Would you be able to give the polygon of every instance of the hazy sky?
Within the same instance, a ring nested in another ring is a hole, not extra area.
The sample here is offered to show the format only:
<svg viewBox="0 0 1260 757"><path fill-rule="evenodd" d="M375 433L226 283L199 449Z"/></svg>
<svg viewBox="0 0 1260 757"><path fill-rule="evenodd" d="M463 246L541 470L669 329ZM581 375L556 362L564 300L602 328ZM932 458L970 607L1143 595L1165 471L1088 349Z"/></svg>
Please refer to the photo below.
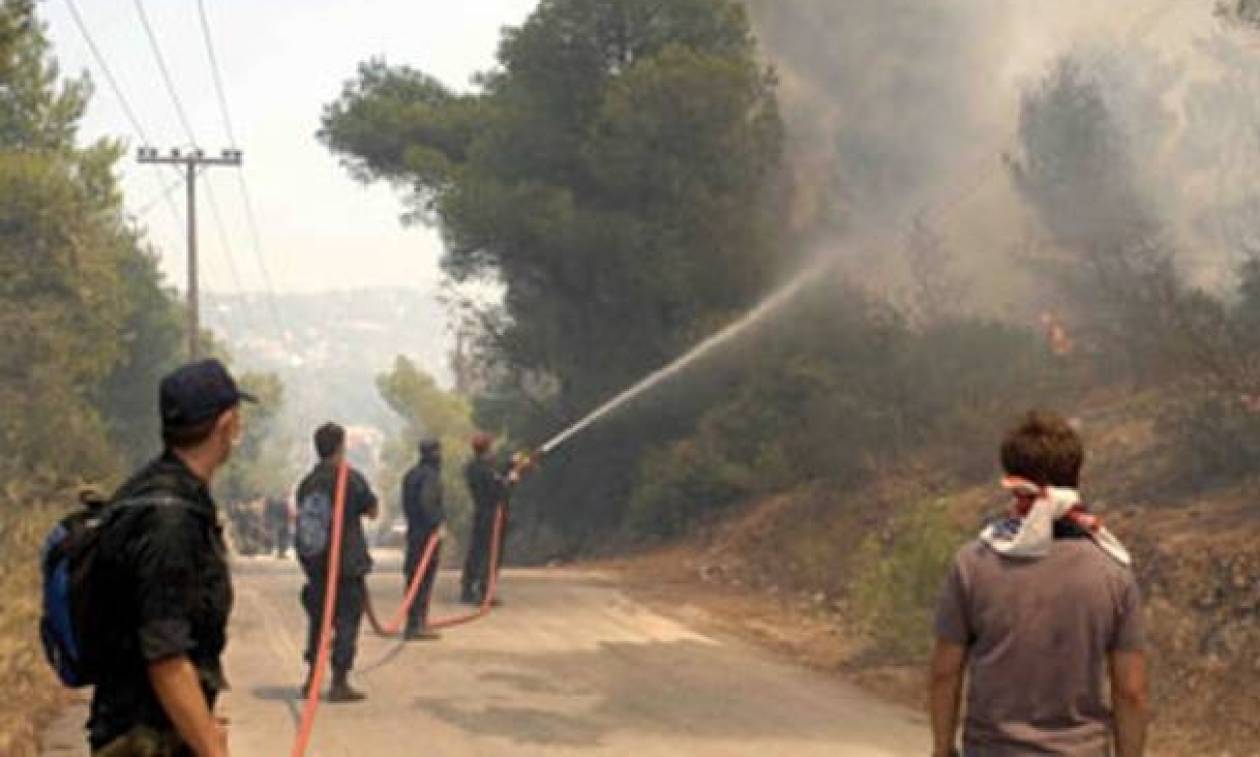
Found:
<svg viewBox="0 0 1260 757"><path fill-rule="evenodd" d="M441 245L433 230L401 227L399 198L384 186L365 188L353 181L315 137L322 106L335 98L360 61L376 56L418 67L454 86L467 86L473 73L491 66L501 27L521 23L537 0L476 0L472 2L417 2L413 0L204 0L234 128L245 157L245 174L256 212L264 253L276 291L310 291L379 285L433 287ZM173 170L136 166L133 150L141 144L72 19L67 0L45 0L39 5L65 73L90 72L97 88L82 132L85 139L109 134L127 138L133 153L122 165L128 208L142 215L172 283L182 287L186 274L182 185L172 193L180 218L158 199L175 178ZM134 0L75 0L87 26L153 145L164 150L188 143L146 37ZM199 144L210 153L229 145L194 0L147 0L144 4ZM238 183L230 168L211 169L198 186L209 184L220 209L242 288L253 292L263 287ZM204 285L215 292L238 290L204 190L199 208Z"/></svg>

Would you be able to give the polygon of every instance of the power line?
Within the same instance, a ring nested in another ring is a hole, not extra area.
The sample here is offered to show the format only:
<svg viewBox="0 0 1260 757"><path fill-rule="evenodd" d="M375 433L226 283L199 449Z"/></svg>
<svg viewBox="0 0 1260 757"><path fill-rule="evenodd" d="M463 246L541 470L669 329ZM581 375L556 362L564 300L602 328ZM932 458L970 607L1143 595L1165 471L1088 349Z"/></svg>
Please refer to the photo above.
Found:
<svg viewBox="0 0 1260 757"><path fill-rule="evenodd" d="M208 176L204 184L208 201L221 245L226 252L230 249L229 238L211 182ZM244 295L245 291L234 258L230 253L225 255L231 278L239 291Z"/></svg>
<svg viewBox="0 0 1260 757"><path fill-rule="evenodd" d="M220 69L210 33L208 19L203 0L198 0L197 4L203 37L209 59L218 102L223 118L230 146L234 147L238 146L224 91Z"/></svg>
<svg viewBox="0 0 1260 757"><path fill-rule="evenodd" d="M254 256L261 274L270 312L282 336L284 332L283 322L278 309L270 272L267 266L251 193L249 191L244 170L237 171L237 179L245 211L247 224L250 234ZM204 0L198 0L197 4L202 34L211 68L213 80L219 105L228 139L233 147L238 146L220 69L209 24L209 18L205 8Z"/></svg>
<svg viewBox="0 0 1260 757"><path fill-rule="evenodd" d="M135 134L143 143L148 143L148 136L118 80L114 75L101 49L96 43L77 5L74 0L65 0L74 23L84 40L92 56L116 98ZM183 220L172 198L170 189L164 189L161 196L155 200L151 204L164 200L176 227L182 226ZM162 169L154 166L154 174L160 186ZM145 215L152 208L148 208L138 215Z"/></svg>
<svg viewBox="0 0 1260 757"><path fill-rule="evenodd" d="M163 79L168 94L173 104L180 122L190 143L196 145L197 141L188 116L161 51L157 36L145 10L143 0L134 0L134 4ZM224 256L233 281L240 292L244 295L245 289L241 280L232 247L212 185L207 180L206 193L219 236ZM219 93L220 101L229 133L229 140L233 149L236 145L222 94L221 81L212 48L209 48L216 89ZM204 32L206 29L204 7L199 3ZM207 30L207 44L209 39Z"/></svg>
<svg viewBox="0 0 1260 757"><path fill-rule="evenodd" d="M278 309L274 289L269 271L262 250L261 238L253 207L252 199L245 181L243 172L238 172L237 176L244 203L248 228L249 228L254 252L263 280L264 288L272 315L283 335L284 330L283 322Z"/></svg>
<svg viewBox="0 0 1260 757"><path fill-rule="evenodd" d="M197 144L190 121L179 97L154 32L147 15L142 0L134 0L134 5L139 15L151 49L154 54L169 96L174 104L177 115L192 146Z"/></svg>
<svg viewBox="0 0 1260 757"><path fill-rule="evenodd" d="M183 178L182 177L172 181L164 186L152 197L140 206L133 214L135 218L139 219L146 216L163 201L170 201L169 203L173 208L173 201L172 196L175 190L179 188L183 185ZM198 174L204 173L204 169L198 169Z"/></svg>
<svg viewBox="0 0 1260 757"><path fill-rule="evenodd" d="M74 0L65 0L74 22L85 41L92 55L105 77L109 85L119 102L126 116L135 132L145 143L149 141L146 134L129 102L101 52L89 31L80 13Z"/></svg>

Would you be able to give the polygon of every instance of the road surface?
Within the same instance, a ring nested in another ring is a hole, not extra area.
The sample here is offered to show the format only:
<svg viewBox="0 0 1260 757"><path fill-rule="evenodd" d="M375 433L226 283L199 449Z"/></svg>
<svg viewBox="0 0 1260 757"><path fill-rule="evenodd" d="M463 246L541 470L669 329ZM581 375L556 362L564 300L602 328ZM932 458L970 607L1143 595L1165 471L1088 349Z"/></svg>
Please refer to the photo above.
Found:
<svg viewBox="0 0 1260 757"><path fill-rule="evenodd" d="M364 704L322 705L310 754L329 757L389 755L490 756L504 755L777 756L873 757L929 754L927 733L922 716L875 700L845 683L783 663L748 646L706 637L627 599L609 578L594 573L561 569L507 571L502 582L506 605L478 623L448 631L441 642L402 644L364 633L354 680L371 697ZM272 560L241 561L236 570L237 600L227 666L233 689L225 698L223 713L231 720L231 744L234 757L282 757L289 754L300 709L295 690L301 678L304 619L297 600L301 579L295 565ZM49 757L83 756L81 707L69 712L47 732L43 753ZM397 556L381 557L371 587L382 616L392 613L401 592ZM435 615L454 612L455 575L442 574Z"/></svg>

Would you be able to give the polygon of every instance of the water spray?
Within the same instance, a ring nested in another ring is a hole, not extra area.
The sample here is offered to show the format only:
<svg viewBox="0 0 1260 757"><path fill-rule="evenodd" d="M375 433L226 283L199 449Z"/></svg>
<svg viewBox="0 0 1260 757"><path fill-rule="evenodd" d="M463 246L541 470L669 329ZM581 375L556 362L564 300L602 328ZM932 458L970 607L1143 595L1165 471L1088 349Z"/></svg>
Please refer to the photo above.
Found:
<svg viewBox="0 0 1260 757"><path fill-rule="evenodd" d="M719 347L740 335L797 297L806 285L825 272L835 261L831 258L821 258L802 271L741 318L709 337L675 360L652 373L620 394L614 397L531 452L518 454L514 458L509 476L514 477L513 483L529 470L541 463L544 458L591 426L621 407L636 399L684 370Z"/></svg>

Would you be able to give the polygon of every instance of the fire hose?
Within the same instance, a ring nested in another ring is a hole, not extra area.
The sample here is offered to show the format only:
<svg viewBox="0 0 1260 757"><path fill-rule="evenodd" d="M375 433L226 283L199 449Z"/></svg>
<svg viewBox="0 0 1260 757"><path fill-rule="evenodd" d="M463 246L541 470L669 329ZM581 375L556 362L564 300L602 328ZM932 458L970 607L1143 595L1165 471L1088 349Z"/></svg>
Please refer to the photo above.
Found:
<svg viewBox="0 0 1260 757"><path fill-rule="evenodd" d="M311 673L300 725L292 752L292 757L304 757L310 741L319 705L319 695L325 670L328 666L331 649L331 633L339 581L345 506L346 487L349 468L343 461L338 468L335 489L328 568L323 611L316 657Z"/></svg>
<svg viewBox="0 0 1260 757"><path fill-rule="evenodd" d="M335 484L327 580L316 657L311 673L300 724L292 751L292 757L304 757L309 746L319 706L319 694L331 652L332 621L334 616L340 575L348 465L343 462L339 466ZM486 616L492 609L496 590L502 538L507 516L507 496L496 508L492 534L487 590L479 607L471 612L433 621L428 626L433 629L448 628L469 623ZM384 636L393 636L398 634L409 610L417 598L425 573L436 552L440 536L437 532L431 535L400 607L388 624L380 623L371 604L370 595L365 594L365 610L371 624L377 633ZM514 460L509 480L513 483L538 460L537 456L518 456Z"/></svg>
<svg viewBox="0 0 1260 757"><path fill-rule="evenodd" d="M365 599L365 612L370 624L378 635L389 637L397 636L401 632L408 613L417 598L425 576L440 541L440 535L435 531L429 538L407 590L402 604L388 623L382 623L376 613L369 594ZM430 621L425 627L434 630L462 625L484 617L492 609L495 596L500 555L501 538L506 520L506 503L500 503L496 508L493 524L487 590L478 608L468 613Z"/></svg>

